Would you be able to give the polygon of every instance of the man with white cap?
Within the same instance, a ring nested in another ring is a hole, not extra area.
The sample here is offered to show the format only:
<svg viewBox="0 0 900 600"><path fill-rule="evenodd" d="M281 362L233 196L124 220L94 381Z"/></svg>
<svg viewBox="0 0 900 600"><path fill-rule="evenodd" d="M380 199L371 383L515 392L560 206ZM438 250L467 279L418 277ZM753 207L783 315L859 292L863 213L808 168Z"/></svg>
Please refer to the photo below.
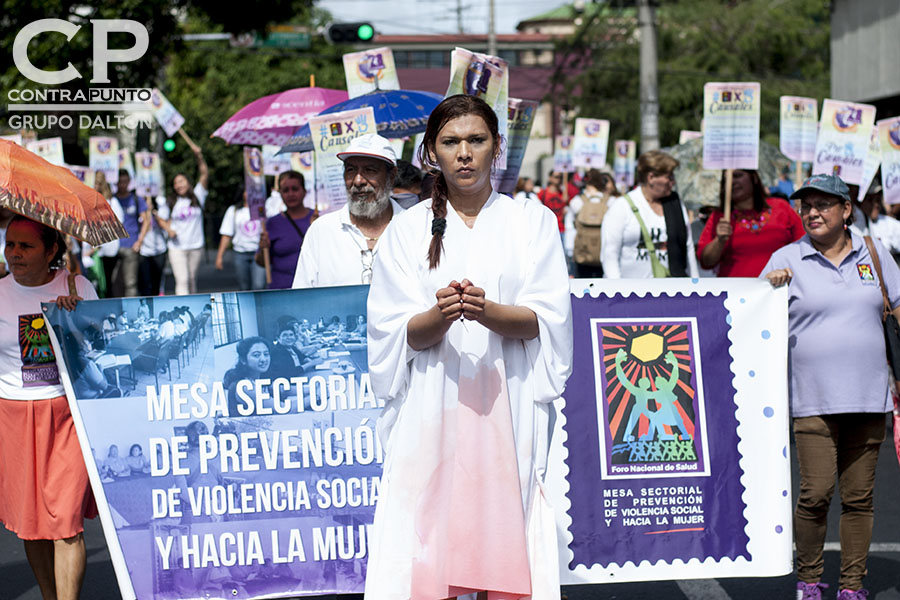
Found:
<svg viewBox="0 0 900 600"><path fill-rule="evenodd" d="M374 257L378 250L378 241L394 215L404 210L390 197L397 172L397 159L389 141L376 133L356 137L345 150L336 154L344 163L344 178L348 193L348 203L338 211L324 215L311 224L303 242L292 287L297 288L366 284L371 281Z"/></svg>

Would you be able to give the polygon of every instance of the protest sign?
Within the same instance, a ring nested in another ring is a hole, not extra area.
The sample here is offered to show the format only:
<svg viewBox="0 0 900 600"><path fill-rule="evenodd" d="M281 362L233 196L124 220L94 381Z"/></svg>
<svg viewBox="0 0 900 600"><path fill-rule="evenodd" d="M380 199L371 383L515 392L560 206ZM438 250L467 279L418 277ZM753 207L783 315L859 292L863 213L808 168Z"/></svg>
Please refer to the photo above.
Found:
<svg viewBox="0 0 900 600"><path fill-rule="evenodd" d="M244 176L244 185L247 205L251 220L265 219L266 187L262 153L258 148L244 145L243 152Z"/></svg>
<svg viewBox="0 0 900 600"><path fill-rule="evenodd" d="M865 160L868 153L871 131L874 126L876 109L870 105L826 99L823 104L812 172L838 175L848 184L860 184L862 180Z"/></svg>
<svg viewBox="0 0 900 600"><path fill-rule="evenodd" d="M620 190L625 190L630 189L634 184L634 176L636 165L636 142L629 140L616 140L614 144L615 152L613 168L616 185Z"/></svg>
<svg viewBox="0 0 900 600"><path fill-rule="evenodd" d="M118 140L112 137L98 136L93 136L89 138L89 166L93 169L95 173L102 172L114 191L118 175L119 161L119 155Z"/></svg>
<svg viewBox="0 0 900 600"><path fill-rule="evenodd" d="M93 188L95 180L94 175L94 171L88 167L72 165L67 165L67 168L83 183L87 186Z"/></svg>
<svg viewBox="0 0 900 600"><path fill-rule="evenodd" d="M780 96L780 150L784 155L792 160L802 162L812 162L815 158L815 149L818 130L818 108L816 99L812 98L788 96Z"/></svg>
<svg viewBox="0 0 900 600"><path fill-rule="evenodd" d="M589 291L581 280L573 281L574 370L560 404L546 473L551 503L557 509L561 576L563 584L750 576L785 575L792 571L792 508L788 444L787 359L787 293L761 280L668 280L664 282L611 280Z"/></svg>
<svg viewBox="0 0 900 600"><path fill-rule="evenodd" d="M553 168L555 171L566 172L566 173L574 171L573 142L574 138L570 135L559 135L556 139L556 147L554 153L554 159Z"/></svg>
<svg viewBox="0 0 900 600"><path fill-rule="evenodd" d="M274 145L263 145L261 149L262 155L263 171L265 175L272 175L277 177L280 173L291 169L292 153L277 154L280 150L280 146Z"/></svg>
<svg viewBox="0 0 900 600"><path fill-rule="evenodd" d="M135 155L135 188L136 192L140 197L149 198L154 198L160 195L163 188L162 174L159 156L155 153L145 152L137 152Z"/></svg>
<svg viewBox="0 0 900 600"><path fill-rule="evenodd" d="M315 183L316 197L316 206L320 213L325 213L340 209L347 201L346 187L343 177L343 162L337 158L337 153L343 150L356 137L370 133L378 133L372 107L363 108L312 117L309 122L316 155L315 165L316 171Z"/></svg>
<svg viewBox="0 0 900 600"><path fill-rule="evenodd" d="M72 314L44 304L54 344L123 598L263 597L360 592L363 586L368 534L379 489L383 450L373 428L382 405L372 394L367 371L365 320L367 287L348 287L149 298L122 298L81 302ZM584 293L584 280L572 281L575 366L564 397L555 403L557 416L545 486L557 511L562 583L780 575L791 572L791 506L788 455L786 380L787 317L786 291L755 280L611 281L598 296ZM104 339L99 323L108 314L128 314L129 325ZM166 328L177 306L190 309L180 338L167 339ZM304 346L298 368L284 347ZM99 387L89 375L96 368L106 375ZM643 393L642 377L654 378L654 387ZM112 445L124 456L110 457Z"/></svg>
<svg viewBox="0 0 900 600"><path fill-rule="evenodd" d="M473 52L457 47L451 54L451 79L446 95L464 94L479 97L494 109L498 119L498 129L505 143L508 135L508 107L509 67L507 61L499 57ZM495 162L497 168L506 169L507 152L503 148L501 154Z"/></svg>
<svg viewBox="0 0 900 600"><path fill-rule="evenodd" d="M10 135L0 135L0 139L10 141L20 146L24 146L23 142L23 138L21 134L12 134Z"/></svg>
<svg viewBox="0 0 900 600"><path fill-rule="evenodd" d="M538 103L533 101L509 98L508 121L507 167L503 169L495 169L492 179L494 189L501 193L513 196L515 192L516 185L538 106ZM420 137L416 140L421 143Z"/></svg>
<svg viewBox="0 0 900 600"><path fill-rule="evenodd" d="M878 122L878 130L882 160L881 172L884 200L888 204L900 204L900 117L889 118Z"/></svg>
<svg viewBox="0 0 900 600"><path fill-rule="evenodd" d="M866 157L863 167L863 174L859 186L859 200L863 199L871 185L881 164L882 157L878 126L873 127Z"/></svg>
<svg viewBox="0 0 900 600"><path fill-rule="evenodd" d="M343 54L343 60L344 70L349 97L354 98L376 90L393 90L400 89L399 81L392 52L389 47L383 47L358 52Z"/></svg>
<svg viewBox="0 0 900 600"><path fill-rule="evenodd" d="M57 353L64 360L63 377L123 598L273 597L309 593L362 592L368 530L377 496L383 454L373 428L380 408L370 389L367 368L364 315L367 288L358 286L336 289L146 298L150 317L133 321L87 353L82 338L98 345L97 328L104 313L139 315L139 298L83 302L72 314L45 305ZM302 368L295 367L279 329L290 319L298 321L295 330L309 348ZM165 340L164 329L176 307L188 307L194 319L179 338ZM108 383L100 390L84 372L100 368Z"/></svg>
<svg viewBox="0 0 900 600"><path fill-rule="evenodd" d="M683 144L692 139L695 139L703 136L703 133L699 131L685 130L681 130L679 134L679 140L678 145Z"/></svg>
<svg viewBox="0 0 900 600"><path fill-rule="evenodd" d="M420 153L420 149L422 145L424 138L424 131L415 135L414 139L412 156L411 163L419 169L423 169L423 166L419 157Z"/></svg>
<svg viewBox="0 0 900 600"><path fill-rule="evenodd" d="M54 137L41 140L34 140L26 142L26 149L46 160L52 164L59 166L65 166L65 162L63 152L62 137Z"/></svg>
<svg viewBox="0 0 900 600"><path fill-rule="evenodd" d="M761 104L760 84L753 82L735 82L721 83L711 82L704 85L703 169L758 169L760 108Z"/></svg>
<svg viewBox="0 0 900 600"><path fill-rule="evenodd" d="M317 205L315 201L316 197L316 182L314 152L310 151L301 153L291 153L291 169L300 173L304 177L305 187L307 192L304 201L304 205L309 208L315 208Z"/></svg>
<svg viewBox="0 0 900 600"><path fill-rule="evenodd" d="M576 118L575 123L575 132L573 146L573 162L575 167L602 168L606 162L609 133L609 121L600 119Z"/></svg>
<svg viewBox="0 0 900 600"><path fill-rule="evenodd" d="M160 91L154 87L149 103L149 107L154 117L165 132L167 136L171 137L183 126L185 119Z"/></svg>

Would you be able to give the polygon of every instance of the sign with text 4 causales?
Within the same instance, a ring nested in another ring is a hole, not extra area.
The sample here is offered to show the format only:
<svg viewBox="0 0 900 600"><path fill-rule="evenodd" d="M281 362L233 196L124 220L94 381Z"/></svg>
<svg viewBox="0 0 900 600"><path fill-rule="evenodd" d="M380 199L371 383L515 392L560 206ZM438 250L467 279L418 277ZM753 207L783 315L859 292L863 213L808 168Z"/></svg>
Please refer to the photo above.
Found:
<svg viewBox="0 0 900 600"><path fill-rule="evenodd" d="M735 82L725 83L710 82L704 85L703 169L758 169L760 108L761 107L760 84L755 82Z"/></svg>
<svg viewBox="0 0 900 600"><path fill-rule="evenodd" d="M893 118L879 121L877 125L881 151L881 162L883 191L885 202L889 204L900 204L900 117Z"/></svg>
<svg viewBox="0 0 900 600"><path fill-rule="evenodd" d="M876 108L870 105L826 99L823 104L812 172L815 174L824 173L837 175L848 184L858 185L862 183L872 130L875 122Z"/></svg>

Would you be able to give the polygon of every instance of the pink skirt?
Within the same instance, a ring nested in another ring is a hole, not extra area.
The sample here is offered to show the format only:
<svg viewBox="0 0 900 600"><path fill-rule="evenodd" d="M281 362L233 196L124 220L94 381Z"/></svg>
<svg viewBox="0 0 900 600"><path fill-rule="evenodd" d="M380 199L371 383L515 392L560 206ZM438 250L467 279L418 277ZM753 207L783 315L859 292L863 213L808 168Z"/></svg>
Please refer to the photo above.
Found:
<svg viewBox="0 0 900 600"><path fill-rule="evenodd" d="M31 401L12 400L0 398L0 521L23 540L53 540L70 538L83 531L83 519L97 517L97 509L91 492L87 473L66 397L60 396L50 399Z"/></svg>

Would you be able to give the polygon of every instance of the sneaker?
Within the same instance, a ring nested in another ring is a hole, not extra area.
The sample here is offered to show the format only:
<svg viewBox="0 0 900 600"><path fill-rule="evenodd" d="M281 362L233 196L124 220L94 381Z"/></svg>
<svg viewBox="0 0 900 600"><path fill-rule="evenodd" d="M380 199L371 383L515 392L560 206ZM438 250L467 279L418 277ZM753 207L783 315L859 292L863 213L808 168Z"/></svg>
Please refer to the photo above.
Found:
<svg viewBox="0 0 900 600"><path fill-rule="evenodd" d="M837 599L840 600L866 600L869 593L867 590L861 588L861 589L855 591L846 589L841 589L838 594Z"/></svg>
<svg viewBox="0 0 900 600"><path fill-rule="evenodd" d="M828 585L823 583L808 583L800 581L797 584L796 600L822 600L822 591L828 587ZM843 600L849 600L849 596L847 599L840 599Z"/></svg>

